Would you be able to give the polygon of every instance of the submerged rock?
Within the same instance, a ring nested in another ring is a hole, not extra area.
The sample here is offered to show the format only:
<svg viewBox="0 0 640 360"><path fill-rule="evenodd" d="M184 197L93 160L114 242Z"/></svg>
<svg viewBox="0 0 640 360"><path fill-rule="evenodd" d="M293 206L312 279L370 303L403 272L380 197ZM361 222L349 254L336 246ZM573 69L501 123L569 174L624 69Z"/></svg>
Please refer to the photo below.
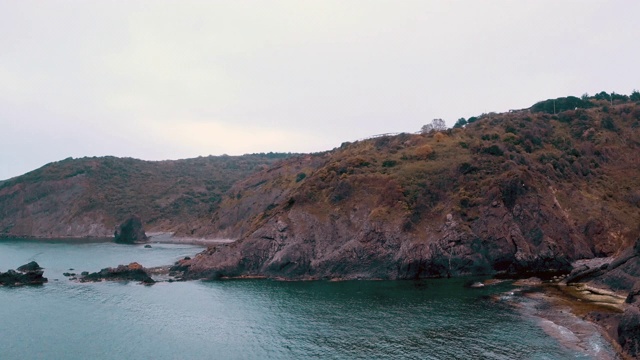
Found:
<svg viewBox="0 0 640 360"><path fill-rule="evenodd" d="M44 270L34 261L29 263L18 267L17 271L11 269L4 273L0 272L0 286L10 286L33 285L42 285L49 280L43 276Z"/></svg>
<svg viewBox="0 0 640 360"><path fill-rule="evenodd" d="M128 244L139 243L148 241L148 238L144 230L141 219L137 215L133 215L117 227L114 233L114 238L115 242L120 243L124 243Z"/></svg>
<svg viewBox="0 0 640 360"><path fill-rule="evenodd" d="M117 281L138 281L144 284L153 284L155 282L149 275L144 267L138 263L134 262L127 265L120 265L115 268L109 267L96 272L85 275L79 280L82 282L96 282L104 280Z"/></svg>

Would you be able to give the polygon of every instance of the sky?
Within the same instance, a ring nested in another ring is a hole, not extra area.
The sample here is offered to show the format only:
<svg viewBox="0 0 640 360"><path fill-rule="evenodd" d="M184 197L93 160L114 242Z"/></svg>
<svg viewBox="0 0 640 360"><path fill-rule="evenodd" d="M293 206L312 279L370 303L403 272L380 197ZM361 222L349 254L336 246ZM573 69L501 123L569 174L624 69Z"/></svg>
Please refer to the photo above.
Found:
<svg viewBox="0 0 640 360"><path fill-rule="evenodd" d="M640 87L640 25L640 1L551 0L511 1L406 1L350 0L328 1L192 1L133 1L64 1L0 0L0 179L11 178L52 162L71 157L112 155L150 160L175 159L221 154L236 155L259 152L313 152L329 150L345 142L390 132L415 132L435 118L443 118L450 127L459 118L528 107L538 101L556 97L604 91L628 94Z"/></svg>

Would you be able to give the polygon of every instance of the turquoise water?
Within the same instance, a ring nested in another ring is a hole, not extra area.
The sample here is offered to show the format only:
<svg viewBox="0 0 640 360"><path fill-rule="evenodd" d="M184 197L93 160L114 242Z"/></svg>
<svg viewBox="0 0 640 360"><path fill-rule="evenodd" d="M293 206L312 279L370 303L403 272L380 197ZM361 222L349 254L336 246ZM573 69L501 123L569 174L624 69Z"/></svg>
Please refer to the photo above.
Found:
<svg viewBox="0 0 640 360"><path fill-rule="evenodd" d="M280 282L263 280L163 283L147 286L130 283L74 283L61 275L70 268L79 273L136 261L147 267L167 264L200 251L199 247L184 245L154 244L152 249L101 242L80 242L0 240L0 272L35 259L44 269L50 282L40 287L0 288L0 359L383 359L590 359L587 355L567 349L543 332L535 321L516 312L512 306L492 300L489 295L509 290L507 285L474 289L464 288L465 279L420 281Z"/></svg>

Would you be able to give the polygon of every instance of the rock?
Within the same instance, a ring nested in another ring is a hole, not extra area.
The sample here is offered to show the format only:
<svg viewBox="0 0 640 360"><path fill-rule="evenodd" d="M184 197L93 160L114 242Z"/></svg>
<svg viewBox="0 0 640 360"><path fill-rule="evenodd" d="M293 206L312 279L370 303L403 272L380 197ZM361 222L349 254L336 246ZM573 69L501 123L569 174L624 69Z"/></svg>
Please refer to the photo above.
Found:
<svg viewBox="0 0 640 360"><path fill-rule="evenodd" d="M542 280L539 278L535 277L531 277L531 278L524 279L520 279L514 282L513 285L516 286L538 286L542 285Z"/></svg>
<svg viewBox="0 0 640 360"><path fill-rule="evenodd" d="M606 266L601 266L590 268L576 268L567 279L567 283L579 281L584 282L590 286L616 292L624 292L628 294L623 304L624 313L611 313L605 317L590 315L593 320L609 331L611 338L617 341L625 355L631 358L640 358L640 310L638 306L640 302L640 257L637 252L639 248L640 239L635 245L621 252L619 256L612 261Z"/></svg>
<svg viewBox="0 0 640 360"><path fill-rule="evenodd" d="M138 281L144 284L153 284L155 282L148 274L145 268L138 263L134 262L127 265L120 265L115 268L105 268L99 271L85 275L79 280L82 282L95 282L104 280L115 281Z"/></svg>
<svg viewBox="0 0 640 360"><path fill-rule="evenodd" d="M640 358L640 310L636 307L630 307L623 314L618 325L618 342L622 348L622 350L633 358Z"/></svg>
<svg viewBox="0 0 640 360"><path fill-rule="evenodd" d="M144 248L152 248L152 246L147 244L147 245L144 246Z"/></svg>
<svg viewBox="0 0 640 360"><path fill-rule="evenodd" d="M9 286L34 285L42 285L49 280L43 276L44 271L42 269L36 262L33 261L18 268L18 271L10 270L4 273L0 272L0 285Z"/></svg>
<svg viewBox="0 0 640 360"><path fill-rule="evenodd" d="M640 296L640 279L638 279L626 298L624 302L631 304L640 299L639 294Z"/></svg>
<svg viewBox="0 0 640 360"><path fill-rule="evenodd" d="M565 280L566 284L574 283L583 280L596 277L603 274L603 270L600 269L600 267L590 268L585 266L575 269L569 274Z"/></svg>
<svg viewBox="0 0 640 360"><path fill-rule="evenodd" d="M128 244L139 243L148 241L148 237L147 237L143 228L142 221L137 215L133 215L130 217L120 225L116 229L114 233L114 238L115 242L120 243L124 243Z"/></svg>
<svg viewBox="0 0 640 360"><path fill-rule="evenodd" d="M37 262L33 261L30 262L17 268L17 271L23 272L28 271L33 271L42 270L42 269L38 264Z"/></svg>

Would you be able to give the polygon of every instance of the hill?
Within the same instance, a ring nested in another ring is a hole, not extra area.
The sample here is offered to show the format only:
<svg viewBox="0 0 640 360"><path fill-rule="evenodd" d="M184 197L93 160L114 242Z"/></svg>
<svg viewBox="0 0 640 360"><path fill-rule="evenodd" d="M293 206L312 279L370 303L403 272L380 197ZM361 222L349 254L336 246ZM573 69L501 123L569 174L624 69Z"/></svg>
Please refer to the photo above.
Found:
<svg viewBox="0 0 640 360"><path fill-rule="evenodd" d="M463 128L382 137L346 144L327 153L293 157L233 185L209 221L188 229L196 235L240 238L235 244L217 246L183 264L190 277L253 276L297 278L408 278L501 272L512 273L567 272L572 260L613 255L630 246L640 234L637 220L640 216L640 104L628 100L587 99L579 106L565 98L571 109L555 109L543 104L525 110L479 116Z"/></svg>
<svg viewBox="0 0 640 360"><path fill-rule="evenodd" d="M140 215L148 230L179 231L189 224L208 219L217 207L224 193L237 181L256 171L267 167L291 155L270 153L239 156L213 156L171 161L144 161L130 158L98 157L65 160L48 164L24 175L0 182L0 236L35 237L112 237L115 226L133 214Z"/></svg>

